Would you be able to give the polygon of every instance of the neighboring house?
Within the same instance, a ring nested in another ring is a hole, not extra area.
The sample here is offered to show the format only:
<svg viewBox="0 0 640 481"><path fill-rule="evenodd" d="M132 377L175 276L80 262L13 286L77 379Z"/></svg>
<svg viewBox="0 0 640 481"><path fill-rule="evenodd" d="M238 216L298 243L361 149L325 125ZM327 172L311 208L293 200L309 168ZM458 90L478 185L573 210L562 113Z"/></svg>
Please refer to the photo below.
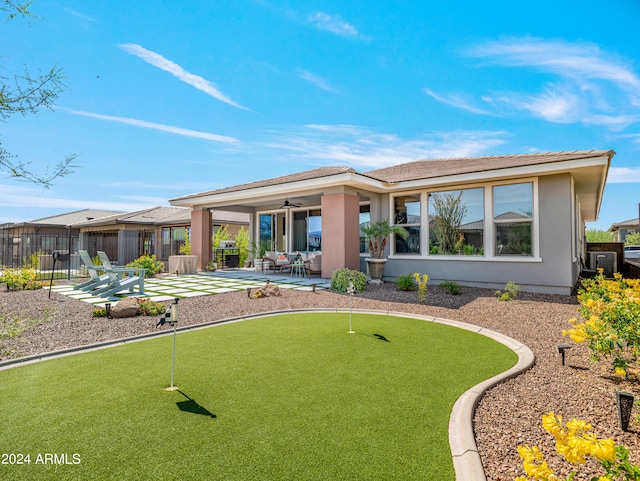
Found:
<svg viewBox="0 0 640 481"><path fill-rule="evenodd" d="M110 259L119 264L123 265L145 254L154 255L160 260L166 261L170 255L179 254L180 246L185 243L185 234L190 230L191 214L189 209L160 206L128 213L119 213L109 216L77 223L72 226L80 231L79 248L87 250L92 257L96 255L98 250L106 252ZM249 222L248 214L230 212L215 211L211 213L211 230L209 234L209 244L214 231L226 224L232 237L243 227L247 230Z"/></svg>
<svg viewBox="0 0 640 481"><path fill-rule="evenodd" d="M625 242L627 235L636 233L640 232L640 228L639 219L637 218L635 219L631 219L623 222L611 224L613 225L608 229L616 234L616 240L619 242Z"/></svg>
<svg viewBox="0 0 640 481"><path fill-rule="evenodd" d="M287 251L322 250L322 277L329 277L335 269L346 267L363 270L366 244L360 236L360 223L390 219L406 227L410 235L406 241L390 238L385 276L387 280L411 272L427 273L435 283L450 279L466 285L494 288L504 287L507 281L514 281L525 291L570 294L576 282L585 253L585 222L597 220L611 158L615 153L610 150L579 151L420 161L412 162L362 173L346 167L328 167L176 198L170 201L172 205L191 208L192 252L198 254L201 269L210 257L211 210L250 213L250 237L273 250ZM458 198L464 214L456 228L463 232L461 244L473 246L461 252L443 252L444 240L429 233L431 221L440 218L435 199Z"/></svg>
<svg viewBox="0 0 640 481"><path fill-rule="evenodd" d="M105 216L117 214L117 211L93 209L85 209L68 213L43 218L21 223L6 223L0 225L0 266L15 267L22 267L25 262L29 264L31 255L38 253L49 255L56 251L67 253L76 251L79 234L79 230L70 226L79 222L100 218Z"/></svg>

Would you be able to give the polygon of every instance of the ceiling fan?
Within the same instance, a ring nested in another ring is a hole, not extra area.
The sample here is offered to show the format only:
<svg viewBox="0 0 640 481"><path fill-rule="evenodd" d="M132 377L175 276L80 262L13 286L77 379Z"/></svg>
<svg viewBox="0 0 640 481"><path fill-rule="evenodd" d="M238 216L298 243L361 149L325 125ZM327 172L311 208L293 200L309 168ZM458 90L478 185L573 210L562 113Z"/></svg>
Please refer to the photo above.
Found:
<svg viewBox="0 0 640 481"><path fill-rule="evenodd" d="M281 208L289 208L296 207L296 208L301 206L301 204L297 204L289 202L288 198L287 200L286 198Z"/></svg>

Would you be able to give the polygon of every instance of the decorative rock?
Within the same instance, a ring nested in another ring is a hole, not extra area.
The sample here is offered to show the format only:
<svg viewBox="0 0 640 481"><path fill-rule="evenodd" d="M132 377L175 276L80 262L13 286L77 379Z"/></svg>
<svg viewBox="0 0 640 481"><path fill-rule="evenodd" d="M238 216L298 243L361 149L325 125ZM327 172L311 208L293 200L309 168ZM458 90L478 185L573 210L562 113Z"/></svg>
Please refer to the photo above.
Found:
<svg viewBox="0 0 640 481"><path fill-rule="evenodd" d="M134 297L129 297L121 300L111 307L111 313L112 317L116 318L135 317L138 309L138 299Z"/></svg>
<svg viewBox="0 0 640 481"><path fill-rule="evenodd" d="M262 289L266 297L274 297L281 296L280 289L277 285L273 284L266 284Z"/></svg>
<svg viewBox="0 0 640 481"><path fill-rule="evenodd" d="M274 297L281 296L280 289L277 285L269 284L268 282L264 286L259 288L254 291L249 290L248 294L250 298Z"/></svg>

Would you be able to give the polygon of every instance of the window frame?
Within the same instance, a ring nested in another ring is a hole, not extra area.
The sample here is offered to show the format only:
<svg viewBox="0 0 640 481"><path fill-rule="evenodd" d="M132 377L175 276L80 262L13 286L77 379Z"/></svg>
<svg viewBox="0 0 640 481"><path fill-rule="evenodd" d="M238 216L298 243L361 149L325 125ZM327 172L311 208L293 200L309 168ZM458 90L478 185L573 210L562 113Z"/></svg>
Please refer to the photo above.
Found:
<svg viewBox="0 0 640 481"><path fill-rule="evenodd" d="M396 234L391 234L388 243L390 253L389 257L394 257L398 258L405 257L413 259L424 256L425 249L424 242L424 229L423 225L425 221L425 211L424 207L425 203L425 195L423 191L410 191L391 195L389 205L390 212L388 218L389 220L394 219L394 226L409 227L417 227L419 230L419 252L415 253L405 252L400 253L396 252ZM395 224L396 216L395 208L396 206L396 199L400 197L412 197L417 196L420 211L419 216L420 221L417 223L407 223Z"/></svg>
<svg viewBox="0 0 640 481"><path fill-rule="evenodd" d="M387 209L388 213L388 219L394 219L395 198L420 194L421 221L419 225L420 229L420 254L395 253L395 237L393 233L389 241L391 246L389 258L400 259L417 259L439 261L503 262L541 262L540 254L539 209L539 194L538 177L527 177L523 178L499 180L481 183L459 184L452 184L427 188L418 191L412 190L390 193ZM467 256L463 255L446 255L442 254L432 255L428 253L429 237L428 194L438 192L472 189L481 187L484 192L484 255ZM495 249L496 229L494 220L493 187L503 185L527 184L532 183L532 217L530 221L532 225L531 255L495 255Z"/></svg>
<svg viewBox="0 0 640 481"><path fill-rule="evenodd" d="M490 221L492 224L492 241L491 258L496 259L509 258L513 260L517 260L539 258L539 245L538 220L537 179L518 179L517 181L492 183L490 188L491 198L491 212ZM495 187L510 185L523 185L525 184L531 184L531 193L532 211L531 218L527 219L504 220L496 221L495 218L494 201L493 196ZM516 224L517 223L527 223L531 224L531 254L505 254L497 255L495 252L498 225Z"/></svg>

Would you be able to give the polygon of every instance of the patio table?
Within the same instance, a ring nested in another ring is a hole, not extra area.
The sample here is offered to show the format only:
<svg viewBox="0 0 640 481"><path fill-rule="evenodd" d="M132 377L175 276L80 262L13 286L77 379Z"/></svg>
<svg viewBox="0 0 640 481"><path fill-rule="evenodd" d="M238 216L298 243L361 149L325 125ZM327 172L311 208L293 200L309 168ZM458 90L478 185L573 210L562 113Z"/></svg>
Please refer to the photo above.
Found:
<svg viewBox="0 0 640 481"><path fill-rule="evenodd" d="M291 264L291 270L292 276L299 277L304 277L305 271L305 266L303 262L295 262Z"/></svg>

